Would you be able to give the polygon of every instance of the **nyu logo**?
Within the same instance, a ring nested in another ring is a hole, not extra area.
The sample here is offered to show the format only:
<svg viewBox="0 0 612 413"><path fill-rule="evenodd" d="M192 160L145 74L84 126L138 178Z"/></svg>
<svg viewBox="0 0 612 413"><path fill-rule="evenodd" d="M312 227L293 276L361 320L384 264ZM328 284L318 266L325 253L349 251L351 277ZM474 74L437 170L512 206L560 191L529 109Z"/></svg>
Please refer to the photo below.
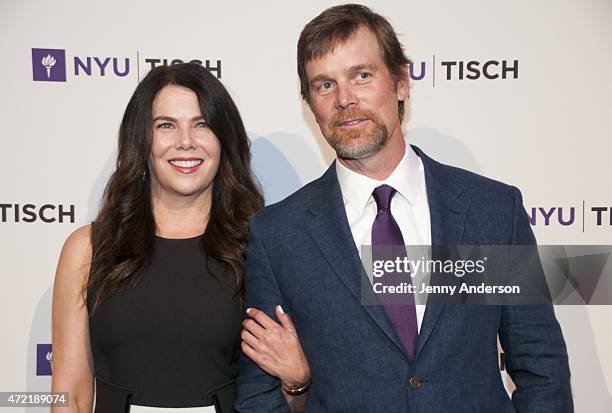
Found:
<svg viewBox="0 0 612 413"><path fill-rule="evenodd" d="M567 227L577 224L582 220L582 228L584 233L585 221L590 225L594 225L597 227L603 227L607 226L612 227L612 207L604 206L592 206L587 208L584 201L582 201L582 211L580 217L576 216L580 214L580 210L576 207L532 207L529 214L529 221L532 226L546 226L559 225Z"/></svg>
<svg viewBox="0 0 612 413"><path fill-rule="evenodd" d="M572 226L575 222L575 208L573 207L566 208L565 213L563 207L552 207L548 208L538 207L533 207L529 216L530 225L535 226L543 223L544 226L548 226L552 224L557 223L563 226Z"/></svg>
<svg viewBox="0 0 612 413"><path fill-rule="evenodd" d="M409 74L410 80L421 80L425 77L426 73L426 63L425 61L422 61L418 62L412 62L409 66Z"/></svg>
<svg viewBox="0 0 612 413"><path fill-rule="evenodd" d="M52 348L51 344L37 344L37 353L36 376L47 376L52 375Z"/></svg>
<svg viewBox="0 0 612 413"><path fill-rule="evenodd" d="M33 80L38 81L67 82L67 62L65 49L48 49L32 48L32 58ZM114 57L84 56L86 57L73 56L73 70L74 76L95 76L106 77L113 74L118 77L125 77L129 75L130 71L130 58L125 58L121 59Z"/></svg>
<svg viewBox="0 0 612 413"><path fill-rule="evenodd" d="M210 72L215 74L217 78L221 79L221 60L217 60L214 65L211 60L207 59L203 60L197 59L192 59L186 62L192 63L198 64L203 66ZM172 59L164 58L145 58L145 63L149 64L151 69L161 65L162 66L173 65L183 63L186 61L176 58Z"/></svg>
<svg viewBox="0 0 612 413"><path fill-rule="evenodd" d="M605 220L604 222L605 215L608 215L609 226L612 226L612 207L602 206L595 206L591 207L591 212L594 212L596 215L596 225L599 226L606 225Z"/></svg>
<svg viewBox="0 0 612 413"><path fill-rule="evenodd" d="M64 49L48 49L32 48L32 58L33 80L38 81L66 82L66 57Z"/></svg>
<svg viewBox="0 0 612 413"><path fill-rule="evenodd" d="M32 58L33 80L38 81L67 82L67 75L78 77L106 77L127 78L131 73L132 63L136 61L136 70L140 80L139 64L140 60L138 51L136 51L136 60L126 57L98 56L72 56L67 58L65 49L54 49L32 48ZM171 59L165 58L145 58L144 63L149 65L151 70L160 65L173 65L187 61L204 66L210 72L221 78L221 60L201 59L184 60L175 58Z"/></svg>
<svg viewBox="0 0 612 413"><path fill-rule="evenodd" d="M480 61L474 60L464 61L444 60L440 61L434 53L430 61L413 61L408 67L410 80L419 81L426 79L431 79L434 88L437 81L471 80L486 79L490 80L503 79L519 79L519 59L505 60L492 60Z"/></svg>
<svg viewBox="0 0 612 413"><path fill-rule="evenodd" d="M8 222L15 223L23 222L30 223L41 221L45 223L53 223L57 222L62 223L66 222L75 223L75 204L58 204L60 205L48 204L39 205L31 204L22 204L0 203L0 223L4 223Z"/></svg>
<svg viewBox="0 0 612 413"><path fill-rule="evenodd" d="M490 60L482 62L473 60L465 62L463 61L444 61L440 62L441 66L445 68L446 80L465 80L463 79L475 80L483 77L490 80L499 78L504 79L519 79L519 60L514 60Z"/></svg>
<svg viewBox="0 0 612 413"><path fill-rule="evenodd" d="M92 57L81 58L74 56L74 72L75 76L79 76L82 71L85 75L90 76L98 74L103 77L110 73L110 67L112 66L112 73L119 77L124 77L129 74L130 70L129 58L124 58L123 64L122 68L118 58L105 57L101 58L94 56L93 59L94 64L92 64ZM112 65L109 64L112 60Z"/></svg>

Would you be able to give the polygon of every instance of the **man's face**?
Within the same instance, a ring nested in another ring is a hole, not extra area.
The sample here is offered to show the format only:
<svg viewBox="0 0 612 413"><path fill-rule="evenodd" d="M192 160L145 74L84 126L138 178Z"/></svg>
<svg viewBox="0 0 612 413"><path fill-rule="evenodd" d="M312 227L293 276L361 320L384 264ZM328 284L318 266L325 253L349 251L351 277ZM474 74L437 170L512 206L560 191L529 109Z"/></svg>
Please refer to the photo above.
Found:
<svg viewBox="0 0 612 413"><path fill-rule="evenodd" d="M398 101L407 99L408 92L408 81L406 77L396 83L382 60L379 46L375 35L364 26L355 32L345 43L338 44L334 50L319 58L308 62L305 67L310 89L310 104L323 135L341 159L362 159L376 154L385 144L390 137L402 133L398 112Z"/></svg>

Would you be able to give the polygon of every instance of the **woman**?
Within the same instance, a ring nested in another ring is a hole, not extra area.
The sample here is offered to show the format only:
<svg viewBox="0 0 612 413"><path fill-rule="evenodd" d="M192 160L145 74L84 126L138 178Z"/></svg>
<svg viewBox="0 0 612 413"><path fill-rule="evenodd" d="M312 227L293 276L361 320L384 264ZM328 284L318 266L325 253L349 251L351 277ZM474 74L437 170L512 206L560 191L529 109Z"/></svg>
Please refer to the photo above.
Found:
<svg viewBox="0 0 612 413"><path fill-rule="evenodd" d="M58 265L53 298L53 337L54 365L52 391L69 391L71 408L59 411L92 412L95 377L96 413L146 411L151 408L200 408L194 411L232 411L233 385L239 352L242 315L243 270L249 218L262 204L262 197L251 175L248 139L238 111L226 90L216 78L198 64L181 64L153 69L140 83L127 106L119 132L117 167L106 187L101 210L94 224L77 229L65 242ZM279 344L265 347L268 355L276 355L281 366L265 364L266 371L279 377L283 383L298 383L308 376L307 365L293 329L286 315L282 315L276 333L285 334Z"/></svg>

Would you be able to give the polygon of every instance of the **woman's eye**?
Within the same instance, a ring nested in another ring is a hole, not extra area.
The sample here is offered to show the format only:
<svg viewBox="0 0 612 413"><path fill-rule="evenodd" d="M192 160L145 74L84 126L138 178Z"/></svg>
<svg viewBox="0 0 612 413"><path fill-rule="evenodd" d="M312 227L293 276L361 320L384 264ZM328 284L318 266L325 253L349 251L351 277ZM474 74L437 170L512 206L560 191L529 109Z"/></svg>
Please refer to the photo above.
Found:
<svg viewBox="0 0 612 413"><path fill-rule="evenodd" d="M196 125L197 128L206 128L208 127L208 123L205 121L199 121L201 122L197 122Z"/></svg>
<svg viewBox="0 0 612 413"><path fill-rule="evenodd" d="M157 125L157 128L172 128L173 126L172 124L168 122L163 122L165 123L161 123Z"/></svg>

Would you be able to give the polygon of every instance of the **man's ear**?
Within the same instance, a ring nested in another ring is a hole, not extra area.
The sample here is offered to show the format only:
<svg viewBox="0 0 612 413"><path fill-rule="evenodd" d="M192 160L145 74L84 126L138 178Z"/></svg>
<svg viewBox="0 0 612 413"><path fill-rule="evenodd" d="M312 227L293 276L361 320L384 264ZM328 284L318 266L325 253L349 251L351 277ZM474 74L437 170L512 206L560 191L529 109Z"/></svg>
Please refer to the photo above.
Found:
<svg viewBox="0 0 612 413"><path fill-rule="evenodd" d="M397 101L404 101L408 100L409 96L409 88L410 84L409 77L409 64L405 64L402 69L402 75L400 79L397 84Z"/></svg>

